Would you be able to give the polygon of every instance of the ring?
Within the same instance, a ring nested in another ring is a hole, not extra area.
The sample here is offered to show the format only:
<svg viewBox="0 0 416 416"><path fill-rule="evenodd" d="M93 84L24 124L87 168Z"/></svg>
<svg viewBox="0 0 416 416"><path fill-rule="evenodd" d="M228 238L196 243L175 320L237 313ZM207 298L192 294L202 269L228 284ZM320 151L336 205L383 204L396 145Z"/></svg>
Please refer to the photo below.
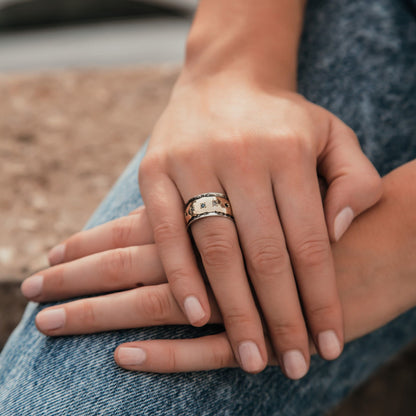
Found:
<svg viewBox="0 0 416 416"><path fill-rule="evenodd" d="M187 202L185 210L185 221L188 228L193 222L194 222L202 218L213 216L222 216L234 220L234 219L230 202L225 194L219 193L203 193L192 198Z"/></svg>

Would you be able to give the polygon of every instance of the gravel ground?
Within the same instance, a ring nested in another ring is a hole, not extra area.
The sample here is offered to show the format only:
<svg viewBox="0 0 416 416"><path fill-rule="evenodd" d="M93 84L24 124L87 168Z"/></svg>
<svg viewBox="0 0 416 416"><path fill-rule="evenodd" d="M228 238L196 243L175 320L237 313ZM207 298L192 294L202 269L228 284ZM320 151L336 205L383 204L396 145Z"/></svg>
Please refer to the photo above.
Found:
<svg viewBox="0 0 416 416"><path fill-rule="evenodd" d="M168 66L152 68L55 72L23 75L0 75L0 164L2 171L0 178L0 219L0 280L19 280L45 265L45 254L48 249L81 228L95 208L151 131L153 125L167 101L170 89L177 75L177 68Z"/></svg>
<svg viewBox="0 0 416 416"><path fill-rule="evenodd" d="M79 70L20 75L0 75L0 164L2 171L0 178L0 298L0 349L20 318L25 304L18 290L21 279L46 265L45 252L62 239L79 230L147 136L165 104L178 71L175 67L152 67L109 70ZM368 382L352 394L331 416L409 416L416 413L416 346L413 346L385 367Z"/></svg>

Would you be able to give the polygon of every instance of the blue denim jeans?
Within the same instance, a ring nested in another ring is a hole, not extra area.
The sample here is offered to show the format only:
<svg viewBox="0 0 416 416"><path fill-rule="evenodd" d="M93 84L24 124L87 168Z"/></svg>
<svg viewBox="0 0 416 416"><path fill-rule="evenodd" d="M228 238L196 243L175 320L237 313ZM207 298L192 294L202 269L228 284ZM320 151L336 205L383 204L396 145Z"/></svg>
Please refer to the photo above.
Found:
<svg viewBox="0 0 416 416"><path fill-rule="evenodd" d="M21 322L5 346L0 359L0 413L4 416L70 415L74 416L111 415L216 415L320 415L337 403L355 386L366 378L381 364L409 343L416 336L416 310L411 310L382 328L347 345L341 357L332 363L313 356L309 374L302 380L292 381L285 378L277 367L269 367L259 375L250 375L239 369L224 369L215 371L171 374L132 373L119 368L113 361L113 350L122 342L147 339L193 337L218 331L217 325L198 328L179 326L126 330L81 336L49 338L39 333L34 326L34 315L47 305L30 303ZM381 0L310 0L299 57L299 90L308 98L336 114L355 130L365 151L382 175L416 156L416 1ZM90 221L88 228L121 216L142 203L137 181L137 170L145 149L141 149Z"/></svg>

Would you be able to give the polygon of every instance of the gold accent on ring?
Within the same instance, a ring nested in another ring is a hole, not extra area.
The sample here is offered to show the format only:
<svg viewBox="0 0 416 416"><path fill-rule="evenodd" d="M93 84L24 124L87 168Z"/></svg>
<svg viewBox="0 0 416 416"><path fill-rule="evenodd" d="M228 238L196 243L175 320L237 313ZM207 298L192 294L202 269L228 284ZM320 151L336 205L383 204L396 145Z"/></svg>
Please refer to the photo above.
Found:
<svg viewBox="0 0 416 416"><path fill-rule="evenodd" d="M203 193L192 198L187 202L184 214L185 214L185 220L187 227L199 219L212 216L222 216L234 220L234 219L230 202L225 194L219 193Z"/></svg>

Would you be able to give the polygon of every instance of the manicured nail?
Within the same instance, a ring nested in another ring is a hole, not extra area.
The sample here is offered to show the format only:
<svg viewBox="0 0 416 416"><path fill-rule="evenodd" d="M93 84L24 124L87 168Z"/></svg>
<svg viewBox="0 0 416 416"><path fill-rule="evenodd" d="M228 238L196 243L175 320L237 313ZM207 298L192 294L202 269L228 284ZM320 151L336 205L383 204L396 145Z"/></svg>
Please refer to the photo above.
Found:
<svg viewBox="0 0 416 416"><path fill-rule="evenodd" d="M143 349L136 347L122 347L118 349L118 355L117 353L118 360L121 365L130 366L139 365L143 363L146 359L146 353Z"/></svg>
<svg viewBox="0 0 416 416"><path fill-rule="evenodd" d="M66 315L64 308L58 308L56 309L51 309L42 311L37 315L36 320L37 325L40 329L45 331L54 330L58 329L64 326Z"/></svg>
<svg viewBox="0 0 416 416"><path fill-rule="evenodd" d="M43 282L43 276L39 275L35 275L28 278L23 282L21 286L21 290L24 296L29 299L32 299L40 295L42 290Z"/></svg>
<svg viewBox="0 0 416 416"><path fill-rule="evenodd" d="M245 341L240 344L238 348L241 364L244 370L248 372L257 372L262 370L264 366L263 360L261 356L260 352L257 346L254 342L250 341Z"/></svg>
<svg viewBox="0 0 416 416"><path fill-rule="evenodd" d="M339 212L335 219L334 224L334 232L336 241L338 241L349 227L354 218L354 214L353 210L349 207L345 207L341 212Z"/></svg>
<svg viewBox="0 0 416 416"><path fill-rule="evenodd" d="M184 304L184 306L186 314L188 319L191 324L195 324L199 322L205 317L205 313L200 303L196 297L194 296L189 296L185 299Z"/></svg>
<svg viewBox="0 0 416 416"><path fill-rule="evenodd" d="M322 331L318 336L318 343L320 352L323 358L330 360L336 359L340 355L341 351L341 344L336 334L333 330Z"/></svg>
<svg viewBox="0 0 416 416"><path fill-rule="evenodd" d="M61 263L63 261L65 252L65 244L59 244L51 249L48 255L48 259L51 266Z"/></svg>
<svg viewBox="0 0 416 416"><path fill-rule="evenodd" d="M308 369L306 361L301 351L297 350L291 350L284 353L283 358L283 363L285 372L288 377L295 380L302 378L306 374Z"/></svg>

